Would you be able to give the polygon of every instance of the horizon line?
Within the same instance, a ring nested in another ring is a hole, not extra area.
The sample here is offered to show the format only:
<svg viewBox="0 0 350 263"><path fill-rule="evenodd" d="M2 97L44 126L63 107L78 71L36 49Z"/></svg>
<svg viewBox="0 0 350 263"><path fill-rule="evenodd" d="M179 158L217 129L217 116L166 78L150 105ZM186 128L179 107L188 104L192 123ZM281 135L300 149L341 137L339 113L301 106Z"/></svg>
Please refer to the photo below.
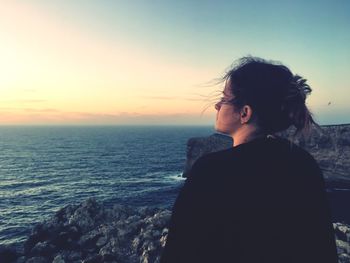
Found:
<svg viewBox="0 0 350 263"><path fill-rule="evenodd" d="M80 126L89 127L119 127L123 126L128 127L126 126L139 127L162 127L166 126L193 127L212 127L215 125L213 124L0 124L0 127L30 127L34 126L39 127L76 127ZM319 124L319 126L345 126L350 125L350 121L349 123L326 124Z"/></svg>

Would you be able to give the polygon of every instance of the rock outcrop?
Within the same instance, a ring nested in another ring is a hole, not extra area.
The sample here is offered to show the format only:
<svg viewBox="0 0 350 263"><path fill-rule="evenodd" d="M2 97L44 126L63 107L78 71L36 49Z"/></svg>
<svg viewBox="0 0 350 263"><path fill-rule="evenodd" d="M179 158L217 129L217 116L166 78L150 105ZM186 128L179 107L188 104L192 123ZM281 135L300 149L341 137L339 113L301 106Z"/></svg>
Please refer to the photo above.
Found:
<svg viewBox="0 0 350 263"><path fill-rule="evenodd" d="M167 226L171 213L169 210L164 210L149 208L132 208L128 206L120 205L115 205L111 208L107 208L93 199L89 199L79 205L68 205L57 212L53 217L46 221L36 225L22 248L17 248L16 253L12 250L8 248L2 254L7 257L8 262L27 263L55 263L82 262L86 263L113 262L123 263L121 262L140 263L159 262L160 254L166 240L168 230ZM13 261L15 254L17 259Z"/></svg>
<svg viewBox="0 0 350 263"><path fill-rule="evenodd" d="M216 133L207 137L200 137L190 138L187 142L187 147L186 160L185 167L183 173L183 177L187 177L189 171L196 160L200 157L211 152L223 150L232 147L233 142L231 137L224 135Z"/></svg>
<svg viewBox="0 0 350 263"><path fill-rule="evenodd" d="M318 162L324 174L325 180L335 185L341 185L343 188L346 184L350 190L350 124L344 124L342 125L329 125L321 126L321 129L314 128L312 129L309 137L303 137L301 136L293 138L294 128L291 128L283 132L276 134L282 137L290 139L291 141L310 152ZM198 158L204 154L230 148L233 142L230 137L219 134L215 134L208 137L194 138L189 139L187 145L187 158L184 171L182 176L186 177L192 165Z"/></svg>
<svg viewBox="0 0 350 263"><path fill-rule="evenodd" d="M51 218L44 222L37 224L33 229L24 246L10 247L0 246L0 255L1 263L13 262L20 263L76 263L80 262L89 263L111 262L126 263L154 263L158 262L167 237L169 220L171 212L165 209L133 208L122 205L118 205L108 208L99 203L94 199L89 199L78 205L69 205L61 209ZM339 223L333 223L340 263L350 262L350 226Z"/></svg>

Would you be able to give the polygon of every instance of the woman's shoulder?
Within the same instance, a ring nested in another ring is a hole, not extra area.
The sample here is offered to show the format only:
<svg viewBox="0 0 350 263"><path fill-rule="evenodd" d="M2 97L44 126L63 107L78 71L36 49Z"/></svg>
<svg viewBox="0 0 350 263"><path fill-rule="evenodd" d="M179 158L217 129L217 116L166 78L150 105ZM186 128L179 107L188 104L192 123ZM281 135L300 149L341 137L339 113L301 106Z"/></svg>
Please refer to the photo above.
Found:
<svg viewBox="0 0 350 263"><path fill-rule="evenodd" d="M235 150L234 152L232 147L230 148L218 151L207 153L199 157L195 162L193 166L205 167L209 167L217 165L219 165L228 161L232 162L235 160L231 157L235 154Z"/></svg>
<svg viewBox="0 0 350 263"><path fill-rule="evenodd" d="M305 160L303 161L308 162L315 163L316 161L314 157L309 151L304 148L300 146L288 139L280 137L278 137L277 140L281 145L284 145L281 147L284 147L284 151L288 153L292 158L295 158L299 160L300 161Z"/></svg>
<svg viewBox="0 0 350 263"><path fill-rule="evenodd" d="M234 174L246 173L246 171L253 170L257 167L269 167L277 169L308 170L306 169L318 170L318 163L313 156L308 151L294 143L288 139L275 136L277 137L255 140L235 147L206 154L197 159L193 165L190 174L200 174L202 178L205 176L218 178L220 175L230 173L234 170Z"/></svg>
<svg viewBox="0 0 350 263"><path fill-rule="evenodd" d="M284 138L279 138L277 143L279 144L278 148L280 149L276 154L276 158L282 168L285 167L285 170L288 170L289 173L293 174L293 178L297 180L315 180L323 181L323 174L319 166L318 162L312 154L306 149L300 146L288 139Z"/></svg>

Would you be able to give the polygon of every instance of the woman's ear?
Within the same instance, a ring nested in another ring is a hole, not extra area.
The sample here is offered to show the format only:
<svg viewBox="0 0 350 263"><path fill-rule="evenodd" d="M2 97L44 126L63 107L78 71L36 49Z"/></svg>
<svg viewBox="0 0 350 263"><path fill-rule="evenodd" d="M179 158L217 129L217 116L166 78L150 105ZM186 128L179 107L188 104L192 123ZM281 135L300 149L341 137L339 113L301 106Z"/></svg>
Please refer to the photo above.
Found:
<svg viewBox="0 0 350 263"><path fill-rule="evenodd" d="M241 123L242 124L244 124L249 122L252 118L253 111L252 110L251 106L247 105L244 105L241 111L241 117L240 115Z"/></svg>

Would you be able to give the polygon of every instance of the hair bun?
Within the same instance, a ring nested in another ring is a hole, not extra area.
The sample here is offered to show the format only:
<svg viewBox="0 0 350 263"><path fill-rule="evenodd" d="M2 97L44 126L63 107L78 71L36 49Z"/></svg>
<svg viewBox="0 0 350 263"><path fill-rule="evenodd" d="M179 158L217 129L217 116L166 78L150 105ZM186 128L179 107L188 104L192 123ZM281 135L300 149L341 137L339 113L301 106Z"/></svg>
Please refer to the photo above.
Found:
<svg viewBox="0 0 350 263"><path fill-rule="evenodd" d="M294 75L288 87L287 93L284 99L285 101L296 100L300 100L304 103L308 94L310 94L312 90L308 84L306 82L307 80L302 77L298 75Z"/></svg>
<svg viewBox="0 0 350 263"><path fill-rule="evenodd" d="M308 81L302 77L298 75L294 75L288 86L285 96L282 103L281 109L284 115L289 119L291 124L295 126L298 130L301 129L312 119L311 114L308 110L305 104L306 97L310 94L312 90L310 86L306 82Z"/></svg>

